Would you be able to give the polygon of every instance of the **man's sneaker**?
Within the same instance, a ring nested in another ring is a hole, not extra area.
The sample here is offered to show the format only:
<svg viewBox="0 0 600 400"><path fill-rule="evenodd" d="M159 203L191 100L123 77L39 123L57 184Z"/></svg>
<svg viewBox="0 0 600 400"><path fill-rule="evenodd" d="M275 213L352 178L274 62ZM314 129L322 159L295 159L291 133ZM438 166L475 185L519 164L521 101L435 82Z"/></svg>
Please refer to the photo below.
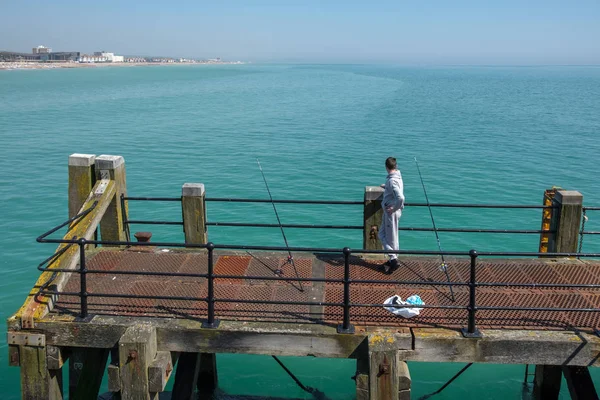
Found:
<svg viewBox="0 0 600 400"><path fill-rule="evenodd" d="M399 268L399 263L397 259L395 258L388 261L389 268L387 269L389 270L384 270L385 273L389 275L390 274L392 274L395 270Z"/></svg>
<svg viewBox="0 0 600 400"><path fill-rule="evenodd" d="M389 260L379 266L379 270L387 274L391 269L391 264Z"/></svg>

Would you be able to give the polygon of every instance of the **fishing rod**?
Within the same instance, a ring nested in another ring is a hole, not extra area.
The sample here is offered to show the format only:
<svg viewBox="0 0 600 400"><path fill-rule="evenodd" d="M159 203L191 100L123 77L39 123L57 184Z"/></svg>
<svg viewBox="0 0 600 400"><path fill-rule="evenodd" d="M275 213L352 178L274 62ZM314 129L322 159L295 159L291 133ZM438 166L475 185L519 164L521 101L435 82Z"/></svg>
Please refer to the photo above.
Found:
<svg viewBox="0 0 600 400"><path fill-rule="evenodd" d="M422 186L426 200L426 202L430 215L432 222L433 227L436 238L439 251L443 253L438 233L435 222L430 203L428 197L426 189L422 176L418 161L416 157L413 158L416 164ZM449 274L447 270L447 265L444 258L444 254L440 254L442 262L440 266L440 270L444 271L448 283L450 283L450 278ZM450 293L453 303L455 299L452 285L449 285Z"/></svg>
<svg viewBox="0 0 600 400"><path fill-rule="evenodd" d="M294 260L290 250L286 236L279 216L268 185L266 178L261 165L257 157L257 163L263 178L273 208L281 231L287 250L288 254L287 262L291 264L293 268L300 287L299 290L302 292L304 292L303 286L296 268ZM282 273L281 268L275 271L276 274L281 275Z"/></svg>

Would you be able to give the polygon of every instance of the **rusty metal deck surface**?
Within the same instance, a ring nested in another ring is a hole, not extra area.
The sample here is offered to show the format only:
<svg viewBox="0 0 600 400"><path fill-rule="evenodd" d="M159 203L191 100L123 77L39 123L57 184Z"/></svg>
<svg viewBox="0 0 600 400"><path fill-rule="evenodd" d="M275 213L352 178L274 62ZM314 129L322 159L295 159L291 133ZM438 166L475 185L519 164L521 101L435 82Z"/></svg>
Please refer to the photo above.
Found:
<svg viewBox="0 0 600 400"><path fill-rule="evenodd" d="M208 305L200 299L207 297L207 279L198 277L125 275L114 273L120 271L207 274L207 253L166 250L146 251L105 249L87 259L87 270L103 272L87 274L90 314L167 317L205 319ZM261 253L239 254L215 253L215 275L244 275L245 279L219 278L215 279L216 317L221 319L274 322L306 322L336 324L342 320L342 308L338 306L251 304L242 302L248 300L341 303L343 299L343 285L339 283L304 282L301 290L292 266L286 262L287 254ZM351 303L368 304L381 303L395 293L404 298L417 293L427 305L466 306L469 300L468 288L463 286L454 287L455 299L453 303L447 286L431 286L430 281L445 281L445 276L439 269L439 258L414 257L401 259L401 267L389 276L376 270L381 261L351 257L351 280L383 280L387 282L375 284L351 284ZM600 261L532 259L479 259L477 265L477 281L503 283L600 284ZM477 287L477 306L548 308L600 308L600 289L532 288L512 287ZM594 330L600 328L600 312L490 310L478 310L477 325L482 328L531 329L573 329ZM395 316L381 307L351 307L351 321L354 325L412 327L432 326L459 328L467 326L467 310L425 308L420 316L409 319ZM342 257L297 254L294 259L299 276L305 278L342 279L344 266ZM452 282L467 282L469 278L469 259L447 259L448 269ZM79 296L60 295L53 313L79 314L80 308ZM197 298L193 300L159 299L144 299L98 296L98 294L121 295L135 295ZM80 292L80 275L73 273L67 283L64 292ZM250 278L254 276L274 276L280 267L286 280L272 281ZM234 299L229 303L218 299ZM401 282L417 282L409 285Z"/></svg>

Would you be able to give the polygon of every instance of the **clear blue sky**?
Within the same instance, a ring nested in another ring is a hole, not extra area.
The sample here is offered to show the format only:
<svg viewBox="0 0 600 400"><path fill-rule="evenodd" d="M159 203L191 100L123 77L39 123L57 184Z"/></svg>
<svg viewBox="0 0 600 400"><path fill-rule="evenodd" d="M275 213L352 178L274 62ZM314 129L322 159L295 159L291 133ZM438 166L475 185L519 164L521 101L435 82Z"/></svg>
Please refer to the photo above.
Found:
<svg viewBox="0 0 600 400"><path fill-rule="evenodd" d="M105 50L127 55L158 55L209 58L220 56L225 59L261 62L378 62L408 64L600 64L600 0L495 0L381 0L375 1L333 0L216 0L208 1L104 0L98 1L78 0L0 0L0 50L28 51L39 43L51 47L56 51L77 51L88 52Z"/></svg>

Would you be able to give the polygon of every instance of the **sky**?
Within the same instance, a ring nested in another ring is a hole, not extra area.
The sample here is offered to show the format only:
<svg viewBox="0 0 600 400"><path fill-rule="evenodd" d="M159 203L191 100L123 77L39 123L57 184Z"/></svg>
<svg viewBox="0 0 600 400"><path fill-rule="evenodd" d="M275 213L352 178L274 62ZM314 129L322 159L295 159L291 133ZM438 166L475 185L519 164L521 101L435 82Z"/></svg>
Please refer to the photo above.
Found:
<svg viewBox="0 0 600 400"><path fill-rule="evenodd" d="M322 63L377 63L443 65L579 65L600 64L600 0L496 0L379 0L375 1L333 0L184 0L104 0L100 1L82 0L0 0L0 50L31 52L31 48L42 44L56 51L79 51L85 53L103 50L123 55L165 56L238 60L263 63L281 62Z"/></svg>

